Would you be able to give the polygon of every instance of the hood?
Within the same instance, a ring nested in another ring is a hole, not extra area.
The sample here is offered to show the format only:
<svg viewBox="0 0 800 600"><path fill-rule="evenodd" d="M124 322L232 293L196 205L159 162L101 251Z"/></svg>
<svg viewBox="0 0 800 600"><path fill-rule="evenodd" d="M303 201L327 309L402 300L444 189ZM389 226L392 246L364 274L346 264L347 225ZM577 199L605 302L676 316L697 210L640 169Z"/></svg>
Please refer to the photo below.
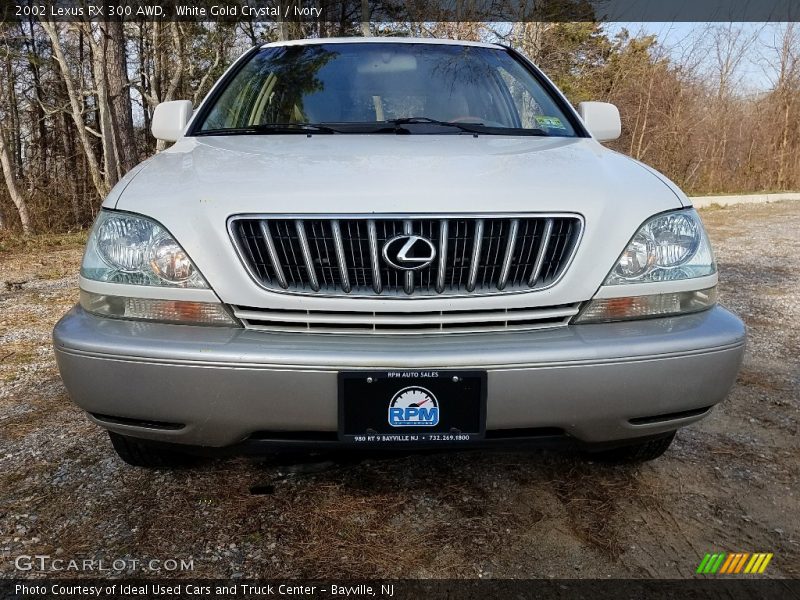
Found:
<svg viewBox="0 0 800 600"><path fill-rule="evenodd" d="M125 186L108 197L106 206L147 215L159 221L177 238L224 301L261 306L266 293L249 280L243 269L219 268L223 257L239 263L225 229L230 215L248 213L416 213L568 212L581 214L585 220L584 235L570 272L554 290L567 286L582 256L599 263L579 287L584 297L565 299L567 303L590 298L640 224L654 213L682 207L678 196L655 174L629 158L608 150L590 138L566 138L451 135L267 135L183 138L171 148L149 160ZM234 297L234 288L249 287L249 298ZM552 290L535 296L553 295Z"/></svg>
<svg viewBox="0 0 800 600"><path fill-rule="evenodd" d="M499 211L583 210L584 205L621 200L620 196L646 185L651 188L649 198L637 198L638 203L654 202L657 211L664 200L674 206L678 199L663 185L658 186L656 177L624 156L608 151L592 139L453 135L372 135L283 135L206 137L184 138L169 150L154 157L117 202L117 208L134 211L206 204L204 210L229 214L245 212L285 212L289 202L291 211L307 213L342 212L466 212L489 209ZM663 187L661 198L653 198L653 188Z"/></svg>

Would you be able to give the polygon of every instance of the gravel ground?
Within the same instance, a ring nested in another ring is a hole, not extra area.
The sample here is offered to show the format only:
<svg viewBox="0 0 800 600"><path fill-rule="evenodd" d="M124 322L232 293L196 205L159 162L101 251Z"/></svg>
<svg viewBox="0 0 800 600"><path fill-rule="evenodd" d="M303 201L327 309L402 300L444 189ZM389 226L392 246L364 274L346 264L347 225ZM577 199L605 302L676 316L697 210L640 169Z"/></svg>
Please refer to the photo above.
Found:
<svg viewBox="0 0 800 600"><path fill-rule="evenodd" d="M81 252L79 238L50 238L0 252L0 577L15 577L14 557L36 554L68 559L181 560L193 561L193 576L212 577L690 577L706 551L775 552L767 576L800 577L800 528L798 521L800 366L800 202L703 210L719 259L722 302L743 317L749 327L749 345L740 377L729 397L707 420L681 431L669 452L656 462L633 467L598 466L569 453L515 450L395 455L275 455L259 461L242 459L211 461L191 470L150 472L125 466L115 457L105 434L71 404L61 383L50 346L50 332L57 319L76 301L76 274Z"/></svg>

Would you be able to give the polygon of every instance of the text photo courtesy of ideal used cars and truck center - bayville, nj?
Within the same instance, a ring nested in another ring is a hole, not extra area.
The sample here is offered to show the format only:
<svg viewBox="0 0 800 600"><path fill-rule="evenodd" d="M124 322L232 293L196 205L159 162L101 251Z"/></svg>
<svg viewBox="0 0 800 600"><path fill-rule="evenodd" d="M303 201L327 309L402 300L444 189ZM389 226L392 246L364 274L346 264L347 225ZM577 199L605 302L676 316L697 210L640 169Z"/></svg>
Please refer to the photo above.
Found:
<svg viewBox="0 0 800 600"><path fill-rule="evenodd" d="M258 598L798 598L800 566L798 412L800 397L800 8L788 1L701 0L688 5L643 1L300 1L13 1L0 8L0 571L1 598L159 597Z"/></svg>

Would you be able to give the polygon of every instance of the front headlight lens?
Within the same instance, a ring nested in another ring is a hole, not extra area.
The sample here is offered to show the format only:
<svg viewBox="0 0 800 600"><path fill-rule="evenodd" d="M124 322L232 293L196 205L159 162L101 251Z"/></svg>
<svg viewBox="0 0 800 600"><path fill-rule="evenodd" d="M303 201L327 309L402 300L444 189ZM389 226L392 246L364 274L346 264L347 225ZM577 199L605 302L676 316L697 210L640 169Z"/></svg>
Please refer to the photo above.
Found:
<svg viewBox="0 0 800 600"><path fill-rule="evenodd" d="M655 259L655 247L652 238L639 232L633 239L620 258L616 270L621 276L627 279L634 279L643 275L652 267Z"/></svg>
<svg viewBox="0 0 800 600"><path fill-rule="evenodd" d="M696 252L701 240L701 228L698 222L686 214L681 213L663 216L651 222L648 226L654 243L655 257L655 263L658 267L667 268L678 266L682 264Z"/></svg>
<svg viewBox="0 0 800 600"><path fill-rule="evenodd" d="M102 211L98 217L89 240L80 272L85 278L105 282L138 285L195 288L208 288L206 283L185 251L163 227L151 219L133 214Z"/></svg>
<svg viewBox="0 0 800 600"><path fill-rule="evenodd" d="M154 272L162 279L168 282L180 283L190 280L197 271L185 251L169 236L164 236L154 242L150 248L150 265Z"/></svg>
<svg viewBox="0 0 800 600"><path fill-rule="evenodd" d="M121 272L131 273L140 271L144 263L152 233L152 227L150 223L141 219L114 216L101 219L96 230L96 245L98 253L105 263Z"/></svg>
<svg viewBox="0 0 800 600"><path fill-rule="evenodd" d="M711 275L717 271L709 241L696 211L692 209L678 211L654 217L645 223L638 231L620 257L617 264L607 278L604 285L631 284L694 278Z"/></svg>

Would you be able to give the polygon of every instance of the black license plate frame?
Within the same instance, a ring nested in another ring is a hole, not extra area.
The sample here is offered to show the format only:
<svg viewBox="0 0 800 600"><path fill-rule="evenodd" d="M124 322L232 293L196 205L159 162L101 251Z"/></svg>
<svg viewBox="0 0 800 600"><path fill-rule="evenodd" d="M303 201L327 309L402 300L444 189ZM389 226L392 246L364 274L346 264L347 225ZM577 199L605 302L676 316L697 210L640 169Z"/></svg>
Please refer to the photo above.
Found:
<svg viewBox="0 0 800 600"><path fill-rule="evenodd" d="M341 442L358 445L375 445L458 444L485 439L486 426L487 373L479 370L383 370L343 371L338 374L338 435Z"/></svg>

